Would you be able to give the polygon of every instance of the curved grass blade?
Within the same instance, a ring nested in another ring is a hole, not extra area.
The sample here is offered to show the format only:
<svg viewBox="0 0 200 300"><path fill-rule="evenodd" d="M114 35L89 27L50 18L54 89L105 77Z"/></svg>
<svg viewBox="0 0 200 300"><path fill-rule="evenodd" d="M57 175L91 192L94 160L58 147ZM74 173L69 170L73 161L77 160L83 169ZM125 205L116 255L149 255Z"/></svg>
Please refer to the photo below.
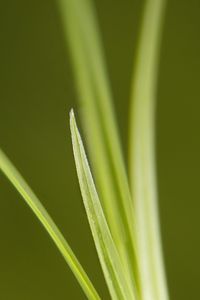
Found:
<svg viewBox="0 0 200 300"><path fill-rule="evenodd" d="M126 300L133 299L131 300L137 299L136 294L132 294L132 288L127 284L125 275L124 270L121 264L120 258L117 251L114 243L103 212L96 190L90 170L82 142L76 123L73 111L71 111L70 116L70 125L72 137L72 142L74 155L78 177L81 191L85 208L97 251L99 258L104 274L111 296L113 300L118 300L122 299Z"/></svg>
<svg viewBox="0 0 200 300"><path fill-rule="evenodd" d="M21 195L43 225L49 234L67 263L71 269L86 295L88 299L93 300L100 300L99 296L79 262L65 239L58 228L53 221L46 210L41 203L37 197L30 188L20 174L0 148L0 169L14 186Z"/></svg>
<svg viewBox="0 0 200 300"><path fill-rule="evenodd" d="M104 56L99 34L94 8L91 0L59 0L59 6L64 26L64 31L69 41L70 50L73 63L75 77L79 96L82 120L85 132L90 138L86 140L102 204L110 230L121 258L126 269L126 274L131 281L137 281L138 276L137 272L137 268L135 244L135 236L133 207L127 178L114 116L114 111L112 105L112 98L104 60Z"/></svg>
<svg viewBox="0 0 200 300"><path fill-rule="evenodd" d="M142 295L144 300L167 300L168 296L163 261L161 245L157 200L155 173L154 124L155 102L159 55L159 49L161 37L161 29L165 4L165 0L147 0L144 13L138 50L137 53L132 86L132 95L131 101L132 105L130 119L130 173L133 197L134 199L138 236L139 256L140 276L142 284Z"/></svg>

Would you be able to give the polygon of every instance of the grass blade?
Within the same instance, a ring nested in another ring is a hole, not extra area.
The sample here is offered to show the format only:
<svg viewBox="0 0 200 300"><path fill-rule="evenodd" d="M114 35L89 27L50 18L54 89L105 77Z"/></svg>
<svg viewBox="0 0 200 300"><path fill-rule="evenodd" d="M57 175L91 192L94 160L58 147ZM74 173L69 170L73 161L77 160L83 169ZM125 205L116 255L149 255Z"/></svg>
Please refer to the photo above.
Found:
<svg viewBox="0 0 200 300"><path fill-rule="evenodd" d="M49 215L37 197L30 188L17 170L0 148L0 169L14 186L21 195L43 225L49 234L63 256L65 260L71 269L86 295L90 300L101 300L85 272L65 239L54 222Z"/></svg>
<svg viewBox="0 0 200 300"><path fill-rule="evenodd" d="M117 131L112 104L112 98L104 60L104 57L97 24L95 12L91 0L59 0L59 5L64 26L64 31L69 42L80 103L82 120L86 136L91 137L86 140L88 147L97 184L105 215L114 240L125 267L127 276L133 281L137 281L137 267L135 250L134 231L134 220L133 207L126 173Z"/></svg>
<svg viewBox="0 0 200 300"><path fill-rule="evenodd" d="M75 160L79 182L84 204L96 247L99 258L104 274L111 296L113 300L118 300L122 299L126 300L131 299L133 300L137 298L132 292L132 288L127 284L126 279L123 268L109 229L99 200L93 180L88 163L82 142L79 132L77 128L75 118L72 110L70 117L70 125L72 137L72 142Z"/></svg>
<svg viewBox="0 0 200 300"><path fill-rule="evenodd" d="M155 94L158 68L159 48L160 44L162 23L165 4L165 0L146 0L145 7L138 50L137 54L133 80L132 85L132 97L131 101L132 105L130 119L130 174L133 194L135 205L137 228L138 237L140 274L142 283L143 300L167 300L168 298L163 262L160 234L157 202L155 172L154 126L155 100L156 92Z"/></svg>

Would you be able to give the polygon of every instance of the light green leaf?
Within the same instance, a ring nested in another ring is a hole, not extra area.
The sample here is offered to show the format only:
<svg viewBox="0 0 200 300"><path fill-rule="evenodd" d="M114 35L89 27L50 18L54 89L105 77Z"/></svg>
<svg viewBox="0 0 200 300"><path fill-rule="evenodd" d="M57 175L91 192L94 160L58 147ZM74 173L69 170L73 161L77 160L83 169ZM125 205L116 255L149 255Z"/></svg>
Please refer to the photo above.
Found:
<svg viewBox="0 0 200 300"><path fill-rule="evenodd" d="M131 197L120 144L114 116L114 110L112 106L112 97L108 78L106 70L104 56L97 23L95 11L92 1L88 0L59 0L58 2L64 26L64 31L69 42L70 50L79 97L80 109L84 129L89 152L95 177L103 208L109 227L123 263L126 269L126 273L130 281L137 281L137 263L135 245L135 235L133 205Z"/></svg>
<svg viewBox="0 0 200 300"><path fill-rule="evenodd" d="M101 300L85 272L65 239L58 228L45 209L37 197L30 188L17 170L0 148L0 169L7 177L21 195L43 225L49 234L63 256L65 260L71 269L86 295L90 300Z"/></svg>
<svg viewBox="0 0 200 300"><path fill-rule="evenodd" d="M140 275L142 286L142 292L143 300L167 300L168 298L163 262L160 234L159 221L157 203L157 196L155 174L155 154L154 137L155 131L154 127L155 117L155 104L160 42L161 38L161 31L163 20L163 16L165 5L165 0L146 0L145 7L138 49L134 68L134 74L132 84L132 90L130 124L130 173L133 197L134 199L137 228L139 255L138 257L140 269Z"/></svg>
<svg viewBox="0 0 200 300"><path fill-rule="evenodd" d="M76 125L73 110L70 115L70 125L72 137L72 142L75 160L79 182L84 204L92 233L99 258L104 274L111 296L113 300L118 300L122 299L131 300L137 299L136 295L132 293L132 288L127 284L126 279L125 272L121 264L120 258L114 243L103 212L90 170L80 135Z"/></svg>

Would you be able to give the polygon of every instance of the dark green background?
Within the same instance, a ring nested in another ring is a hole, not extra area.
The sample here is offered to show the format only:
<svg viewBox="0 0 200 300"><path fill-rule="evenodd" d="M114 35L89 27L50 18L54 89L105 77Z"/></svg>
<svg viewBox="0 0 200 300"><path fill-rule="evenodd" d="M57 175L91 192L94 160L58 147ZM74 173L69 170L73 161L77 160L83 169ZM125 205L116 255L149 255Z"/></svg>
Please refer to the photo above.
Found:
<svg viewBox="0 0 200 300"><path fill-rule="evenodd" d="M87 222L78 186L72 153L68 120L68 113L71 107L77 108L77 99L66 41L63 34L56 1L50 0L0 1L0 144L33 188L61 229L101 294L103 299L109 299ZM170 0L168 4L163 36L158 92L157 139L158 175L160 206L165 256L171 299L176 300L200 299L200 263L199 259L200 247L200 190L199 176L200 172L200 143L199 139L200 119L200 0ZM0 173L0 299L5 300L86 299L74 277L43 228L15 190ZM102 34L115 101L115 105L125 156L127 152L127 121L132 64L142 6L139 0L131 1L95 0Z"/></svg>

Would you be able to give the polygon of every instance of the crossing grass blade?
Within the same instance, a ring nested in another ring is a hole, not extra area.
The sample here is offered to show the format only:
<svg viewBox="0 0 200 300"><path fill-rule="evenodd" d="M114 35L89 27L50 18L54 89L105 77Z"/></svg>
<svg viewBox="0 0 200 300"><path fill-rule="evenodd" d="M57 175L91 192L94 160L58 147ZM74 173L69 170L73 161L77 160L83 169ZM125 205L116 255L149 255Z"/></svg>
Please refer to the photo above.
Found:
<svg viewBox="0 0 200 300"><path fill-rule="evenodd" d="M132 293L132 287L129 286L126 280L125 271L122 266L119 255L114 243L103 212L101 205L94 183L84 149L80 135L77 127L73 111L71 111L70 116L70 125L72 137L72 142L74 155L78 177L81 191L85 208L92 233L99 258L104 274L111 296L113 300L127 299L137 299L137 295Z"/></svg>
<svg viewBox="0 0 200 300"><path fill-rule="evenodd" d="M155 131L154 127L155 117L155 106L156 90L161 32L165 4L165 0L146 0L139 43L134 69L134 73L132 85L130 124L130 173L132 193L134 199L138 239L139 256L138 257L140 269L141 286L142 296L144 300L168 300L168 295L163 262L159 223L155 174L155 154L154 137Z"/></svg>
<svg viewBox="0 0 200 300"><path fill-rule="evenodd" d="M112 106L112 97L108 78L105 65L105 61L97 23L95 11L92 1L88 0L59 0L58 2L64 26L64 32L68 41L73 64L74 74L79 97L79 107L81 114L83 127L85 131L86 141L88 148L92 166L102 205L111 232L130 281L137 281L137 264L135 244L135 238L134 217L132 201L128 182L120 145L117 128L114 116L114 110Z"/></svg>
<svg viewBox="0 0 200 300"><path fill-rule="evenodd" d="M100 300L99 296L85 272L71 249L69 245L52 219L44 207L20 174L14 166L1 149L0 150L0 169L6 176L20 194L42 224L56 245L62 255L74 274L77 280L81 286L85 294L89 300Z"/></svg>

